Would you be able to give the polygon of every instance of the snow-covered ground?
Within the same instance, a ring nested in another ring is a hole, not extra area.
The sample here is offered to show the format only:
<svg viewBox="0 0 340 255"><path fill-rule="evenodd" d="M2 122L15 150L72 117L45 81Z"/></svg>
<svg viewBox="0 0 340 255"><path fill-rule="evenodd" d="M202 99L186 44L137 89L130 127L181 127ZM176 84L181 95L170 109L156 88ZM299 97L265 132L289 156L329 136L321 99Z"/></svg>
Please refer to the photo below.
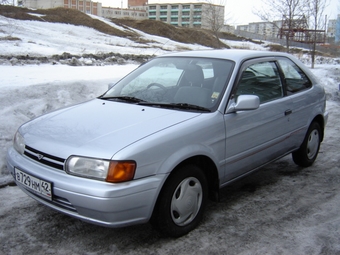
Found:
<svg viewBox="0 0 340 255"><path fill-rule="evenodd" d="M23 123L35 117L58 108L94 98L105 91L108 84L117 80L138 66L137 63L128 62L120 65L92 66L75 66L45 64L37 65L20 65L20 61L13 66L8 64L0 65L0 188L0 228L0 254L197 254L340 254L340 248L340 98L340 66L332 64L317 65L312 71L323 83L328 96L327 104L330 115L325 137L318 159L312 167L304 169L295 166L288 156L266 167L262 170L221 191L222 198L220 203L211 203L202 225L188 235L175 240L160 238L156 232L147 225L112 230L90 225L53 211L41 205L29 198L15 186L5 186L12 181L6 168L5 155L16 129ZM113 52L133 54L157 55L182 49L206 49L202 46L182 44L163 38L140 33L152 43L137 44L127 39L109 36L88 28L69 25L13 20L0 16L0 38L8 36L17 37L22 40L12 41L0 40L0 55L11 57L26 54L40 56L45 56L67 52L74 54L106 52ZM243 42L227 42L233 47L243 47L253 49L265 49L260 46Z"/></svg>
<svg viewBox="0 0 340 255"><path fill-rule="evenodd" d="M105 34L91 28L81 26L77 26L69 24L53 23L34 21L26 21L12 19L0 16L0 37L10 36L19 38L22 40L14 41L4 41L0 40L0 55L16 55L45 56L59 54L66 52L73 54L97 54L105 52L114 52L124 54L157 55L185 48L188 49L206 49L207 47L199 45L190 45L169 40L170 39L152 35L148 35L138 30L143 42L136 42L129 39ZM112 23L108 23L114 27L123 30L125 29Z"/></svg>

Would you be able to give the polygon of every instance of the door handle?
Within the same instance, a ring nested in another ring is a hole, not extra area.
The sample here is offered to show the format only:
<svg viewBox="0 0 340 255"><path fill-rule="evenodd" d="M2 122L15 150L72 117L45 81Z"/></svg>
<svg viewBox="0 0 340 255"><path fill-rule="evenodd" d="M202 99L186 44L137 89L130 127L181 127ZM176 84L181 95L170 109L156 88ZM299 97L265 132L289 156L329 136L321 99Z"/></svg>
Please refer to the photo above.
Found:
<svg viewBox="0 0 340 255"><path fill-rule="evenodd" d="M284 112L285 116L290 115L292 112L293 111L289 109Z"/></svg>

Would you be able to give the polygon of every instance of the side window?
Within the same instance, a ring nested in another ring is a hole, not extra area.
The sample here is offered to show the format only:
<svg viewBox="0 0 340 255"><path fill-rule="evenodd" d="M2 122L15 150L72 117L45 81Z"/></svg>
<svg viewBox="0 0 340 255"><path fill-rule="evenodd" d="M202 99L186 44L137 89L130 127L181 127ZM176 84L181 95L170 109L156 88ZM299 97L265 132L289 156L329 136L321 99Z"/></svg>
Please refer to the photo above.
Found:
<svg viewBox="0 0 340 255"><path fill-rule="evenodd" d="M250 65L243 70L239 81L236 90L236 96L243 95L256 95L260 98L260 102L262 103L266 102L283 97L283 92L282 85L277 66L276 66L275 62L267 61L265 62L261 62Z"/></svg>
<svg viewBox="0 0 340 255"><path fill-rule="evenodd" d="M312 85L311 81L308 78L302 70L294 63L291 60L287 59L280 59L278 61L281 67L282 71L283 72L286 85L287 94L290 95L303 90L310 88Z"/></svg>

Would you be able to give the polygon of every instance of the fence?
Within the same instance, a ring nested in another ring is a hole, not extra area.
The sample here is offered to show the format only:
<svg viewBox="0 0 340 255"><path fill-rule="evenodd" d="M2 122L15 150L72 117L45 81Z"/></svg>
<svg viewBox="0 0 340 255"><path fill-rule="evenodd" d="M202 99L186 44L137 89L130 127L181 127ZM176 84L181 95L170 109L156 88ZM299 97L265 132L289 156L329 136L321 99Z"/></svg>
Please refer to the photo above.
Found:
<svg viewBox="0 0 340 255"><path fill-rule="evenodd" d="M277 37L267 36L266 36L259 34L253 33L246 31L237 31L236 29L234 33L236 34L236 35L252 39L254 40L267 41L285 46L286 44L286 39L281 39ZM302 48L310 50L312 49L312 44L290 41L289 43L290 47ZM317 45L316 48L316 50L324 51L324 48Z"/></svg>

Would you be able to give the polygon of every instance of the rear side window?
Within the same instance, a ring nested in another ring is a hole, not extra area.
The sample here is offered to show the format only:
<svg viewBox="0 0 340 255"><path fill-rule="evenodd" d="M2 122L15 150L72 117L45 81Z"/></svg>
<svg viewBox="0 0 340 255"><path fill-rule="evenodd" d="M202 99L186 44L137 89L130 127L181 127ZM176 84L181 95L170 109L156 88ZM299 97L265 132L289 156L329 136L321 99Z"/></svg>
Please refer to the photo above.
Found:
<svg viewBox="0 0 340 255"><path fill-rule="evenodd" d="M288 59L280 59L278 61L281 67L283 73L286 86L287 94L290 95L301 91L310 88L312 85L311 81L309 80L307 76L295 63Z"/></svg>

